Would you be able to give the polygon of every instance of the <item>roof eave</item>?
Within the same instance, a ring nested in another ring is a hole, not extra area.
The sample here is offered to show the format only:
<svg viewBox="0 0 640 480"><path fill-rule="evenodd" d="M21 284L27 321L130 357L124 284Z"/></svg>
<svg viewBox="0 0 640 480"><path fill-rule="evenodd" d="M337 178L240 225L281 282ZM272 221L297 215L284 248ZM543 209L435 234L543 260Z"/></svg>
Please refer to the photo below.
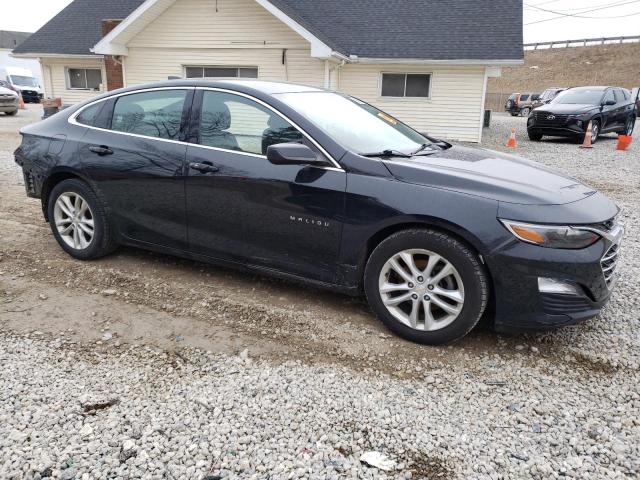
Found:
<svg viewBox="0 0 640 480"><path fill-rule="evenodd" d="M70 58L93 59L97 59L102 58L102 55L90 54L79 54L57 53L42 53L34 52L16 53L14 52L10 54L11 57L20 58L32 59L33 58Z"/></svg>
<svg viewBox="0 0 640 480"><path fill-rule="evenodd" d="M369 57L360 57L352 54L349 58L350 63L376 64L433 65L440 65L463 66L471 65L484 66L519 66L524 65L524 59L428 59L406 58L391 58L385 57L381 58Z"/></svg>

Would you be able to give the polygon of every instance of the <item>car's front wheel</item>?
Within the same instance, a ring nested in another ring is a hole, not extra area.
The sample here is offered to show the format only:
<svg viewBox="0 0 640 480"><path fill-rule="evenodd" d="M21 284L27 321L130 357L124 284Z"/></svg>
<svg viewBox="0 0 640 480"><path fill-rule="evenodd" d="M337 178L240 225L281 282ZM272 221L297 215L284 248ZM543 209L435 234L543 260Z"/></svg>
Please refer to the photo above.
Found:
<svg viewBox="0 0 640 480"><path fill-rule="evenodd" d="M528 130L528 136L531 141L540 141L543 137L544 136L540 133L532 130Z"/></svg>
<svg viewBox="0 0 640 480"><path fill-rule="evenodd" d="M380 320L390 329L406 339L420 343L436 345L452 342L464 336L476 325L484 311L488 297L488 280L484 269L475 253L463 243L447 234L429 229L412 229L395 233L381 242L372 253L365 268L364 285L368 302Z"/></svg>
<svg viewBox="0 0 640 480"><path fill-rule="evenodd" d="M526 107L521 110L521 116L524 117L528 117L531 111L532 110L528 107Z"/></svg>
<svg viewBox="0 0 640 480"><path fill-rule="evenodd" d="M111 252L116 246L115 236L107 217L106 208L90 187L85 183L77 179L67 179L57 184L50 193L47 206L49 222L54 236L62 248L70 255L76 258L84 260L98 258Z"/></svg>
<svg viewBox="0 0 640 480"><path fill-rule="evenodd" d="M628 117L627 121L626 121L624 134L630 136L632 135L635 125L636 120L635 115L633 115Z"/></svg>
<svg viewBox="0 0 640 480"><path fill-rule="evenodd" d="M17 114L18 110L13 110L15 111L8 111L4 113L8 116L13 116Z"/></svg>
<svg viewBox="0 0 640 480"><path fill-rule="evenodd" d="M592 124L591 129L592 133L591 136L591 140L592 144L597 142L598 139L600 134L600 124L599 120L592 120Z"/></svg>

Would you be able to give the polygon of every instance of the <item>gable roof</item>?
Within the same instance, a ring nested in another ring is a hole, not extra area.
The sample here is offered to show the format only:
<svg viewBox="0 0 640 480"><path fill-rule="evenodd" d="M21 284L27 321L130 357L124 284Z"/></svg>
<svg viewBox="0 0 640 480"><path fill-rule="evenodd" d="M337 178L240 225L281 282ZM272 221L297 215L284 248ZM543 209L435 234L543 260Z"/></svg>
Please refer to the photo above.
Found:
<svg viewBox="0 0 640 480"><path fill-rule="evenodd" d="M0 30L0 49L8 49L12 50L15 48L28 38L33 33L29 32L22 32L16 31Z"/></svg>
<svg viewBox="0 0 640 480"><path fill-rule="evenodd" d="M446 2L434 0L255 0L261 5L311 42L313 56L328 56L333 53L340 56L387 60L397 59L443 61L521 61L523 57L522 22L523 0L454 0ZM119 42L136 33L162 13L174 0L76 0L20 46L13 53L89 54L95 45L97 53L126 54L126 47ZM128 18L101 41L100 28L101 19ZM83 26L73 29L68 25Z"/></svg>
<svg viewBox="0 0 640 480"><path fill-rule="evenodd" d="M15 49L12 54L30 54L34 53L72 55L92 55L90 49L101 39L101 23L103 19L124 19L145 0L74 0L41 28Z"/></svg>
<svg viewBox="0 0 640 480"><path fill-rule="evenodd" d="M477 60L500 59L519 60L523 58L523 0L455 0L451 1L431 0L270 0L275 5L316 35L335 50L347 55L372 58L395 58L441 60L453 60L472 59Z"/></svg>

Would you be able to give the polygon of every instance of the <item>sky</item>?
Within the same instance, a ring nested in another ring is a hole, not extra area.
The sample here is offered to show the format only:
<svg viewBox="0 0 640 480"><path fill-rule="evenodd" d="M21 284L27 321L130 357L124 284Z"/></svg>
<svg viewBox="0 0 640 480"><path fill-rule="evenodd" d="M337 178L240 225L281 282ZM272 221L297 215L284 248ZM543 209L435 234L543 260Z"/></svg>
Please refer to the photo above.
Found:
<svg viewBox="0 0 640 480"><path fill-rule="evenodd" d="M599 37L607 36L640 35L640 0L524 0L524 43ZM72 1L70 0L2 0L0 23L0 30L36 31L49 19Z"/></svg>

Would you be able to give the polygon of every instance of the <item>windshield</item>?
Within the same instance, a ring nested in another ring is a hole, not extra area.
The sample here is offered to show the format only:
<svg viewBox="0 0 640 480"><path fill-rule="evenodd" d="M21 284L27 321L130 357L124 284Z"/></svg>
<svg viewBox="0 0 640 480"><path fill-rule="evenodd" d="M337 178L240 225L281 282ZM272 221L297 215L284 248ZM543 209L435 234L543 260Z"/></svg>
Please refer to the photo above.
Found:
<svg viewBox="0 0 640 480"><path fill-rule="evenodd" d="M13 84L16 85L20 86L37 87L38 85L37 81L35 78L31 77L16 75L11 75L10 77Z"/></svg>
<svg viewBox="0 0 640 480"><path fill-rule="evenodd" d="M561 93L554 99L552 103L559 104L599 104L603 94L603 89L577 89L575 90L567 90Z"/></svg>
<svg viewBox="0 0 640 480"><path fill-rule="evenodd" d="M431 144L429 140L395 118L360 100L334 93L326 92L297 92L293 93L277 94L275 96L304 116L348 150L361 154L374 153L390 150L405 153L413 152L425 144Z"/></svg>

